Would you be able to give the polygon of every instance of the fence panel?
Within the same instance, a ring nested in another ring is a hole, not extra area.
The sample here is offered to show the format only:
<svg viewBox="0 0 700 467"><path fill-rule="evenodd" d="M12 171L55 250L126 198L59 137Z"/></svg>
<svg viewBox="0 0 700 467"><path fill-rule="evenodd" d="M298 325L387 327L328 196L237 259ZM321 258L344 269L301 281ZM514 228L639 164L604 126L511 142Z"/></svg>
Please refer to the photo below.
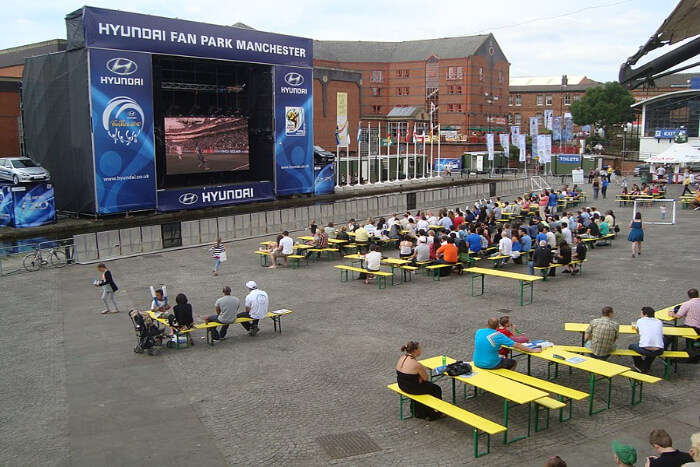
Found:
<svg viewBox="0 0 700 467"><path fill-rule="evenodd" d="M209 243L214 242L219 235L217 218L210 218L208 219L202 219L199 221L200 241L202 243Z"/></svg>
<svg viewBox="0 0 700 467"><path fill-rule="evenodd" d="M224 217L219 217L217 220L217 226L219 235L223 241L229 241L234 239L235 237L234 219L233 216L226 216Z"/></svg>
<svg viewBox="0 0 700 467"><path fill-rule="evenodd" d="M234 215L234 226L235 238L240 238L249 237L251 234L251 218L250 214L242 214L240 215Z"/></svg>
<svg viewBox="0 0 700 467"><path fill-rule="evenodd" d="M92 233L87 234L78 234L73 236L74 248L76 259L78 262L94 260L98 258L98 254L96 234Z"/></svg>
<svg viewBox="0 0 700 467"><path fill-rule="evenodd" d="M181 222L181 228L182 246L186 246L195 245L201 243L200 241L199 220L193 221L185 221Z"/></svg>
<svg viewBox="0 0 700 467"><path fill-rule="evenodd" d="M139 253L143 251L142 247L141 230L138 226L133 228L120 229L119 233L121 250L121 255L127 255Z"/></svg>
<svg viewBox="0 0 700 467"><path fill-rule="evenodd" d="M121 255L119 232L118 230L110 230L96 233L97 239L98 257L104 259L117 257Z"/></svg>

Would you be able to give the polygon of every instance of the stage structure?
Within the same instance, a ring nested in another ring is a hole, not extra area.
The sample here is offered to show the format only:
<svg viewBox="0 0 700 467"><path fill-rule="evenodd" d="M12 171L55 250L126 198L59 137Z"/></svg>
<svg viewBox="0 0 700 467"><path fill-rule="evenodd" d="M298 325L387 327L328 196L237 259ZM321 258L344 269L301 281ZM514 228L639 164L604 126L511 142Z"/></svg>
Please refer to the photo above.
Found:
<svg viewBox="0 0 700 467"><path fill-rule="evenodd" d="M369 121L365 123L359 121L356 141L357 147L355 155L351 155L348 146L336 146L337 186L371 185L403 182L407 180L423 179L444 174L444 165L448 160L431 157L430 153L432 145L427 123L417 122L395 122ZM439 143L436 138L435 148L439 147ZM439 150L435 153L439 155Z"/></svg>
<svg viewBox="0 0 700 467"><path fill-rule="evenodd" d="M84 7L66 16L68 51L27 59L22 83L26 152L52 172L58 210L101 215L144 210L172 211L274 199L279 196L314 192L314 174L312 88L312 40L305 38L280 35L243 28L222 26L91 7Z"/></svg>

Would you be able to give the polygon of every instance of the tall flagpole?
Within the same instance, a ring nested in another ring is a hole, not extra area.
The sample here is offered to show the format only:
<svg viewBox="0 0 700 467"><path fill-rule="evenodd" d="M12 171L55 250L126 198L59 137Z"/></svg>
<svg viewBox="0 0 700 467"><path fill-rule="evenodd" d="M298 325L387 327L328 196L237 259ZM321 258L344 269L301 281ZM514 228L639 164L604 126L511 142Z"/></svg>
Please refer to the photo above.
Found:
<svg viewBox="0 0 700 467"><path fill-rule="evenodd" d="M407 120L406 125L406 136L405 140L406 144L405 161L404 167L405 179L408 180L409 178L409 160L408 156L410 143L409 142L409 123Z"/></svg>
<svg viewBox="0 0 700 467"><path fill-rule="evenodd" d="M396 176L395 180L398 181L399 179L399 175L400 153L400 123L396 122L397 141L396 156Z"/></svg>
<svg viewBox="0 0 700 467"><path fill-rule="evenodd" d="M440 131L441 127L439 123L438 124L438 137L437 152L438 162L437 167L438 165L438 171L440 170L441 154ZM437 175L440 175L439 171Z"/></svg>
<svg viewBox="0 0 700 467"><path fill-rule="evenodd" d="M367 132L368 136L368 159L367 157L368 163L368 184L371 184L371 164L372 159L371 152L371 122L368 122L368 128Z"/></svg>
<svg viewBox="0 0 700 467"><path fill-rule="evenodd" d="M416 123L414 120L413 132L412 136L414 147L413 155L414 163L414 179L417 179L417 145L416 147L417 142L415 137L416 133Z"/></svg>
<svg viewBox="0 0 700 467"><path fill-rule="evenodd" d="M378 124L378 183L382 183L382 171L381 173L382 167L381 168L382 163L382 159L381 138L381 121L379 121Z"/></svg>
<svg viewBox="0 0 700 467"><path fill-rule="evenodd" d="M431 104L430 117L430 173L429 171L431 179L433 176L433 111L432 106Z"/></svg>
<svg viewBox="0 0 700 467"><path fill-rule="evenodd" d="M340 167L341 167L339 151L339 146L336 146L336 186L340 186Z"/></svg>
<svg viewBox="0 0 700 467"><path fill-rule="evenodd" d="M358 185L361 185L361 130L361 121L358 121L357 145L358 159Z"/></svg>
<svg viewBox="0 0 700 467"><path fill-rule="evenodd" d="M426 178L426 155L425 134L425 128L423 127L421 142L422 142L422 148L423 164L422 168L423 172L423 177L421 178Z"/></svg>

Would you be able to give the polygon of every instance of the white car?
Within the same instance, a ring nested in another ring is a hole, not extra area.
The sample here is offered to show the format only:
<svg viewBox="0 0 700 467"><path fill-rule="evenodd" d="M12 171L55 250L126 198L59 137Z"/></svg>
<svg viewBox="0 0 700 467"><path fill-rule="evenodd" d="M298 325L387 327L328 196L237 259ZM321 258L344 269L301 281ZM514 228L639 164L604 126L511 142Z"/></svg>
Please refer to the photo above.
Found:
<svg viewBox="0 0 700 467"><path fill-rule="evenodd" d="M30 159L25 157L10 157L8 158L0 158L0 179L8 180L16 185L23 183L37 181L47 181L51 178L48 171Z"/></svg>

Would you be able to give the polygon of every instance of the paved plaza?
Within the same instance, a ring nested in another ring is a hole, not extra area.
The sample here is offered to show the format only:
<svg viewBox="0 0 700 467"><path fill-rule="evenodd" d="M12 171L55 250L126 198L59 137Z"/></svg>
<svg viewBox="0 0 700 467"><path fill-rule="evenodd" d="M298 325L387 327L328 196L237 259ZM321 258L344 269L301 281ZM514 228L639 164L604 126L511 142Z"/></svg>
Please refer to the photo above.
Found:
<svg viewBox="0 0 700 467"><path fill-rule="evenodd" d="M637 446L640 461L653 453L645 438L654 427L667 429L679 449L688 450L690 434L700 430L699 365L681 364L671 380L644 386L644 401L630 407L628 380L615 377L611 410L589 417L587 400L575 402L573 419L560 425L553 413L550 429L505 447L495 435L490 456L473 459L471 428L448 418L433 422L398 419L398 399L385 385L395 381L394 367L401 345L410 340L420 340L426 357L442 354L471 360L474 331L484 326L488 317L506 314L531 337L546 338L560 344L579 345L579 335L563 331L565 321L588 322L606 305L614 306L618 323L627 324L637 317L641 306L664 307L684 300L687 288L699 286L700 257L696 254L700 212L678 209L678 225L647 225L643 255L633 259L626 237L632 209L616 207L612 193L608 200L587 201L603 210L613 208L622 230L613 247L591 250L582 276L572 277L559 273L555 279L535 284L535 304L520 307L517 282L487 277L485 295L471 298L467 275L444 278L438 283L419 275L411 283L380 290L359 280L341 284L335 261L320 261L298 269L261 269L258 256L251 253L263 238L227 243L228 259L217 278L211 276L212 259L203 247L117 260L109 264L120 290L116 296L123 313L102 316L99 292L91 283L99 276L94 264L1 277L0 309L4 328L0 341L4 362L0 380L0 464L11 466L44 465L94 466L99 465L425 465L542 466L549 456L560 455L571 467L613 465L610 443L614 438ZM164 351L156 357L132 352L136 340L126 310L150 305L148 286L166 283L172 302L176 293L185 292L199 317L210 313L225 284L242 300L246 280L254 280L270 295L271 309L288 308L295 312L283 320L283 334L274 334L270 320L261 321L261 334L251 339L239 325L230 327L227 339L209 348L198 332L194 348ZM502 422L503 399L485 393L459 405L494 421ZM557 382L588 392L588 378L580 372L564 372ZM514 435L525 431L526 414L516 407L510 420ZM546 365L534 360L533 375L546 378ZM634 337L622 335L617 346L626 347ZM527 272L526 266L510 264L508 271ZM630 366L631 359L613 357L612 361ZM652 371L660 377L663 365L657 360ZM450 394L448 382L441 382L446 400Z"/></svg>

